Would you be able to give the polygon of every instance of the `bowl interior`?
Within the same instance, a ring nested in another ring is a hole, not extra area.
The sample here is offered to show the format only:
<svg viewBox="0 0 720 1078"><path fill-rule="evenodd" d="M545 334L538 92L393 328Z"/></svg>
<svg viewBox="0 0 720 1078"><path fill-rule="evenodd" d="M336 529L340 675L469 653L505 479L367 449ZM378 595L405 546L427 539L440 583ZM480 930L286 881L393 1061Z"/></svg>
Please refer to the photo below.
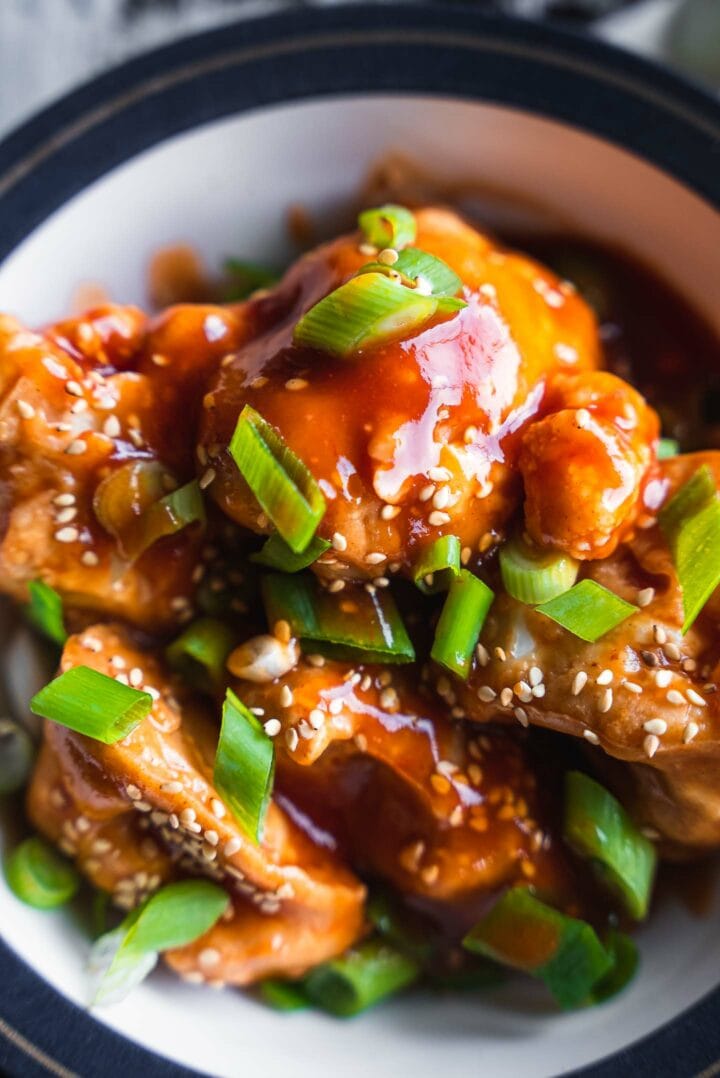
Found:
<svg viewBox="0 0 720 1078"><path fill-rule="evenodd" d="M367 170L386 153L405 153L443 181L474 180L473 209L497 227L506 224L560 228L619 244L655 267L694 303L720 331L720 312L711 283L720 279L720 217L705 201L639 158L581 131L510 108L428 97L362 95L269 108L207 125L159 144L85 189L35 230L0 268L0 308L34 324L66 314L80 284L102 284L117 301L144 303L146 261L159 246L180 242L193 243L213 268L229 255L280 264L289 254L285 216L290 205L300 203L320 220L352 204ZM373 1065L376 1074L396 1073L400 1064L420 1078L437 1074L450 1057L454 1068L507 1076L551 1075L599 1059L667 1022L718 983L720 939L715 928L720 902L716 894L710 914L694 915L676 898L665 898L640 936L643 953L642 973L622 999L592 1011L557 1016L533 984L515 980L488 996L411 997L347 1024L306 1013L282 1019L230 990L217 994L187 986L160 972L117 1007L98 1012L98 1019L169 1057L214 1074L235 1075L260 1066L268 1078L340 1068L348 1076L366 1074L368 1037L380 1048ZM84 1004L87 938L70 912L40 914L19 905L0 882L0 913L6 938L28 963L69 997ZM22 632L5 651L5 672L15 697L29 696L35 659Z"/></svg>

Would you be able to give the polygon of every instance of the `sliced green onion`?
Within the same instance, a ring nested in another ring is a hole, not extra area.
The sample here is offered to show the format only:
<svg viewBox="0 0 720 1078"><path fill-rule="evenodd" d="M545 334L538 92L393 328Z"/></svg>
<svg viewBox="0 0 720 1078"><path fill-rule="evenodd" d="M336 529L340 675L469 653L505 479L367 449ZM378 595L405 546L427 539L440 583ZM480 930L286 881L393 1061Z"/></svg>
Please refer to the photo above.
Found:
<svg viewBox="0 0 720 1078"><path fill-rule="evenodd" d="M378 933L388 944L419 964L427 964L433 958L436 947L431 938L425 921L421 920L392 894L384 890L374 890L369 897L366 908L367 917Z"/></svg>
<svg viewBox="0 0 720 1078"><path fill-rule="evenodd" d="M594 642L638 611L637 607L627 602L603 586L590 579L584 579L563 594L537 607L538 611L581 639L587 642Z"/></svg>
<svg viewBox="0 0 720 1078"><path fill-rule="evenodd" d="M226 260L223 267L228 280L228 285L224 295L224 302L236 302L245 299L258 289L271 287L279 281L279 274L272 269L253 263L232 258Z"/></svg>
<svg viewBox="0 0 720 1078"><path fill-rule="evenodd" d="M449 588L453 580L461 571L461 544L459 538L453 535L444 535L433 541L431 545L423 550L413 569L413 582L423 593L428 594Z"/></svg>
<svg viewBox="0 0 720 1078"><path fill-rule="evenodd" d="M110 908L110 895L104 891L97 890L93 893L91 902L90 913L90 922L92 938L96 940L107 932L108 920L108 916Z"/></svg>
<svg viewBox="0 0 720 1078"><path fill-rule="evenodd" d="M366 242L380 248L393 248L397 250L414 242L416 234L416 224L414 214L402 205L386 204L380 207L366 210L359 214L358 223L364 234Z"/></svg>
<svg viewBox="0 0 720 1078"><path fill-rule="evenodd" d="M372 262L361 268L358 273L378 272L388 276L400 275L403 284L412 288L417 287L419 279L429 287L431 296L442 297L454 297L463 285L460 277L440 258L417 248L408 248L400 252L396 261L390 265L379 262Z"/></svg>
<svg viewBox="0 0 720 1078"><path fill-rule="evenodd" d="M119 1001L153 969L160 952L192 943L211 929L228 907L230 900L226 891L207 880L193 879L169 884L156 892L140 907L129 914L118 928L100 937L93 946L90 959L90 971L94 984L93 1003L102 1005Z"/></svg>
<svg viewBox="0 0 720 1078"><path fill-rule="evenodd" d="M225 623L217 619L205 617L192 622L166 649L166 656L170 665L184 674L187 679L199 688L217 686L221 684L225 675L225 662L237 639L237 633Z"/></svg>
<svg viewBox="0 0 720 1078"><path fill-rule="evenodd" d="M523 603L533 605L544 603L568 591L575 584L580 564L574 559L566 555L532 546L520 537L510 540L501 546L499 552L499 562L502 579L506 590L511 596Z"/></svg>
<svg viewBox="0 0 720 1078"><path fill-rule="evenodd" d="M278 433L255 409L246 404L239 417L228 449L235 463L260 505L294 553L300 554L307 548L325 511L326 503L318 484L304 464L289 448Z"/></svg>
<svg viewBox="0 0 720 1078"><path fill-rule="evenodd" d="M610 969L612 960L590 925L553 909L531 895L527 888L517 887L508 891L474 927L462 943L467 949L511 967L530 973L544 982L562 1008L570 1009L586 1002L593 988Z"/></svg>
<svg viewBox="0 0 720 1078"><path fill-rule="evenodd" d="M33 743L27 731L21 726L10 718L0 718L0 795L14 793L25 785L32 769L35 754Z"/></svg>
<svg viewBox="0 0 720 1078"><path fill-rule="evenodd" d="M258 720L242 703L232 691L228 688L222 711L222 722L214 769L214 785L238 822L249 837L256 843L260 842L265 817L272 792L275 767L274 745Z"/></svg>
<svg viewBox="0 0 720 1078"><path fill-rule="evenodd" d="M567 772L565 779L564 838L578 854L592 862L599 876L620 899L626 911L636 920L642 920L647 916L657 861L655 847L638 829L617 799L602 786L582 772Z"/></svg>
<svg viewBox="0 0 720 1078"><path fill-rule="evenodd" d="M677 440L666 438L661 438L658 443L657 452L657 460L663 460L678 455L679 451L679 444Z"/></svg>
<svg viewBox="0 0 720 1078"><path fill-rule="evenodd" d="M378 590L372 595L360 588L345 591L339 595L327 593L312 577L271 574L264 577L261 585L267 619L270 626L281 620L287 621L304 650L343 660L390 663L412 662L415 657L414 649L392 598L388 592Z"/></svg>
<svg viewBox="0 0 720 1078"><path fill-rule="evenodd" d="M276 978L269 978L259 984L259 994L262 1000L275 1010L288 1013L303 1009L308 1009L309 1001L301 984Z"/></svg>
<svg viewBox="0 0 720 1078"><path fill-rule="evenodd" d="M311 971L304 980L304 989L311 1002L322 1009L339 1017L350 1017L362 1012L413 983L419 975L419 968L415 963L382 941L372 939L347 952L344 956L322 965Z"/></svg>
<svg viewBox="0 0 720 1078"><path fill-rule="evenodd" d="M106 744L112 744L126 737L150 712L153 701L149 694L123 684L89 667L77 666L60 675L38 692L30 701L30 708L33 713Z"/></svg>
<svg viewBox="0 0 720 1078"><path fill-rule="evenodd" d="M36 836L25 840L10 853L5 865L5 874L8 885L17 898L26 904L38 909L52 909L65 904L73 898L80 886L80 878L73 866L45 841Z"/></svg>
<svg viewBox="0 0 720 1078"><path fill-rule="evenodd" d="M455 313L467 305L463 300L425 295L377 272L368 272L352 278L311 307L296 325L293 340L296 345L320 350L345 359L365 348L376 346L405 335L418 328L437 314Z"/></svg>
<svg viewBox="0 0 720 1078"><path fill-rule="evenodd" d="M431 658L463 679L467 679L470 671L473 652L486 617L494 598L494 593L485 583L465 569L461 569L450 587L437 625L431 653Z"/></svg>
<svg viewBox="0 0 720 1078"><path fill-rule="evenodd" d="M331 546L330 542L315 535L304 551L298 554L293 551L277 533L273 533L268 539L260 551L250 556L252 562L287 573L295 573L311 565Z"/></svg>
<svg viewBox="0 0 720 1078"><path fill-rule="evenodd" d="M68 637L64 624L62 599L58 592L40 580L33 580L28 585L30 601L25 611L30 622L49 639L62 646Z"/></svg>
<svg viewBox="0 0 720 1078"><path fill-rule="evenodd" d="M98 485L93 500L95 515L105 530L115 538L124 557L135 560L159 539L175 534L191 524L206 522L203 499L197 482L193 481L167 494L167 485L173 479L157 461L136 461L120 466Z"/></svg>
<svg viewBox="0 0 720 1078"><path fill-rule="evenodd" d="M639 963L639 955L637 947L632 939L627 935L611 928L603 942L613 964L609 971L593 986L589 1001L595 1005L606 1001L620 993L632 980L636 974Z"/></svg>
<svg viewBox="0 0 720 1078"><path fill-rule="evenodd" d="M675 494L659 513L658 521L670 548L682 593L684 617L683 634L687 632L720 582L720 507L715 480L709 468L705 464Z"/></svg>

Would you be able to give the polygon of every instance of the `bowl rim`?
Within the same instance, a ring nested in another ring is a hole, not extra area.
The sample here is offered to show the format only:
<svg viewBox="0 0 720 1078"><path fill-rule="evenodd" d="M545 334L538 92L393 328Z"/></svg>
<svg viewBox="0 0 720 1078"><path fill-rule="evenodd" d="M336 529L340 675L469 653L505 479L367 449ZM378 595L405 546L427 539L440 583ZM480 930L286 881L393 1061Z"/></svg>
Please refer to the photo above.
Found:
<svg viewBox="0 0 720 1078"><path fill-rule="evenodd" d="M654 164L720 210L720 100L660 66L597 40L551 26L454 6L352 4L328 8L285 11L260 18L243 19L143 54L76 88L20 126L0 143L0 263L47 217L90 183L161 140L213 120L269 105L341 95L414 93L509 106L570 125L600 137ZM61 995L0 940L0 966L6 973L0 985L0 1063L9 1074L71 1076L83 1072L89 1058L103 1058L103 1072L109 1078L129 1072L183 1078L199 1074L148 1050L110 1029ZM579 1078L605 1078L634 1071L637 1077L697 1073L720 1061L720 986L662 1028L613 1055L571 1073ZM384 51L393 62L379 62Z"/></svg>

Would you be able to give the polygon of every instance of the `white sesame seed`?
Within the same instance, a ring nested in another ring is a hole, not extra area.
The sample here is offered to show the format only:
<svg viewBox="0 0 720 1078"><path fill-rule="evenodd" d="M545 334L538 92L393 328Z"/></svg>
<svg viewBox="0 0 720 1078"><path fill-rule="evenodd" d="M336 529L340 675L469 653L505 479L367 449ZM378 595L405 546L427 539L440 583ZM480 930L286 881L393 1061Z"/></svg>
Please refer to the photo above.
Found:
<svg viewBox="0 0 720 1078"><path fill-rule="evenodd" d="M660 740L656 735L648 734L643 741L643 748L645 753L648 758L652 758L657 751L660 745Z"/></svg>
<svg viewBox="0 0 720 1078"><path fill-rule="evenodd" d="M428 478L436 482L446 482L450 480L453 474L446 468L437 466L439 467L431 467L428 472Z"/></svg>
<svg viewBox="0 0 720 1078"><path fill-rule="evenodd" d="M637 592L636 600L639 607L647 607L653 600L655 596L655 589L651 587L647 587Z"/></svg>
<svg viewBox="0 0 720 1078"><path fill-rule="evenodd" d="M673 676L671 671L666 669L660 669L655 674L655 682L658 688L666 688L670 685Z"/></svg>
<svg viewBox="0 0 720 1078"><path fill-rule="evenodd" d="M397 251L392 248L384 248L377 255L377 261L385 265L394 265L398 260L399 256Z"/></svg>
<svg viewBox="0 0 720 1078"><path fill-rule="evenodd" d="M181 793L183 789L182 783L178 781L171 781L161 784L160 788L163 793L174 794Z"/></svg>
<svg viewBox="0 0 720 1078"><path fill-rule="evenodd" d="M483 667L487 666L487 665L490 660L490 656L486 648L482 643L478 643L476 647L476 653L479 664Z"/></svg>
<svg viewBox="0 0 720 1078"><path fill-rule="evenodd" d="M77 515L77 508L74 506L69 506L60 510L56 515L56 522L59 524L63 524L71 522Z"/></svg>
<svg viewBox="0 0 720 1078"><path fill-rule="evenodd" d="M589 742L594 745L599 745L600 740L597 734L593 731L589 729L585 729L583 732L583 737Z"/></svg>
<svg viewBox="0 0 720 1078"><path fill-rule="evenodd" d="M383 708L390 710L396 709L399 705L399 699L397 693L394 688L390 687L384 689L380 695L380 703Z"/></svg>
<svg viewBox="0 0 720 1078"><path fill-rule="evenodd" d="M646 732L660 736L664 735L667 731L667 723L664 719L656 718L647 721L643 724L643 728Z"/></svg>
<svg viewBox="0 0 720 1078"><path fill-rule="evenodd" d="M225 857L231 857L242 848L242 841L239 837L235 836L226 842L223 848L223 853Z"/></svg>
<svg viewBox="0 0 720 1078"><path fill-rule="evenodd" d="M55 533L54 538L58 541L64 543L71 543L77 541L79 537L79 532L77 528L73 526L68 526L60 529Z"/></svg>
<svg viewBox="0 0 720 1078"><path fill-rule="evenodd" d="M421 502L425 502L429 500L433 495L435 491L435 485L431 483L424 486L420 491L418 497Z"/></svg>
<svg viewBox="0 0 720 1078"><path fill-rule="evenodd" d="M707 706L707 702L704 697L691 688L686 689L686 695L689 701L697 706L702 707Z"/></svg>
<svg viewBox="0 0 720 1078"><path fill-rule="evenodd" d="M571 691L573 696L578 696L586 685L588 680L588 675L584 670L580 670L576 674L574 678Z"/></svg>
<svg viewBox="0 0 720 1078"><path fill-rule="evenodd" d="M543 680L543 672L538 666L532 666L529 671L528 677L530 685L534 688L540 684Z"/></svg>
<svg viewBox="0 0 720 1078"><path fill-rule="evenodd" d="M65 391L72 396L81 397L83 393L81 385L76 380L68 380L65 384Z"/></svg>
<svg viewBox="0 0 720 1078"><path fill-rule="evenodd" d="M500 646L496 646L493 650L496 658L501 662L505 662L507 657L504 649Z"/></svg>
<svg viewBox="0 0 720 1078"><path fill-rule="evenodd" d="M298 377L289 379L285 383L285 388L291 391L299 391L307 387L309 383L306 379Z"/></svg>
<svg viewBox="0 0 720 1078"><path fill-rule="evenodd" d="M625 680L622 683L625 688L629 691L637 695L642 694L643 690L642 686L632 681Z"/></svg>
<svg viewBox="0 0 720 1078"><path fill-rule="evenodd" d="M273 717L264 723L264 730L268 737L274 737L281 731L281 724L279 720Z"/></svg>
<svg viewBox="0 0 720 1078"><path fill-rule="evenodd" d="M432 504L435 509L441 510L446 508L450 500L450 490L448 486L442 486L434 493L432 500Z"/></svg>
<svg viewBox="0 0 720 1078"><path fill-rule="evenodd" d="M129 670L128 678L130 685L136 688L142 684L143 680L143 671L138 667L134 667Z"/></svg>
<svg viewBox="0 0 720 1078"><path fill-rule="evenodd" d="M35 415L35 409L31 404L19 398L16 402L16 408L22 419L32 419Z"/></svg>
<svg viewBox="0 0 720 1078"><path fill-rule="evenodd" d="M207 489L215 479L217 474L215 468L209 467L204 473L200 479L198 484L201 490Z"/></svg>
<svg viewBox="0 0 720 1078"><path fill-rule="evenodd" d="M85 453L87 449L87 445L85 441L81 439L75 439L69 443L65 450L65 454L70 455L81 455Z"/></svg>
<svg viewBox="0 0 720 1078"><path fill-rule="evenodd" d="M532 691L529 685L525 681L521 680L514 687L515 693L523 703L527 703L531 701L532 697Z"/></svg>
<svg viewBox="0 0 720 1078"><path fill-rule="evenodd" d="M686 701L680 692L675 689L672 689L667 692L666 697L668 702L674 705L683 705Z"/></svg>
<svg viewBox="0 0 720 1078"><path fill-rule="evenodd" d="M336 698L331 700L328 706L329 713L333 715L337 715L341 713L343 709L343 702L341 698Z"/></svg>
<svg viewBox="0 0 720 1078"><path fill-rule="evenodd" d="M297 748L299 740L298 731L292 727L285 732L285 739L288 750L292 752Z"/></svg>
<svg viewBox="0 0 720 1078"><path fill-rule="evenodd" d="M127 784L125 791L127 795L131 800L136 801L142 799L142 794L140 790L136 785L132 784Z"/></svg>
<svg viewBox="0 0 720 1078"><path fill-rule="evenodd" d="M514 712L515 717L519 721L522 726L527 728L529 724L528 716L525 710L521 707L515 707Z"/></svg>
<svg viewBox="0 0 720 1078"><path fill-rule="evenodd" d="M364 559L365 563L372 565L380 564L386 560L386 555L380 552L371 552L366 555Z"/></svg>
<svg viewBox="0 0 720 1078"><path fill-rule="evenodd" d="M576 421L578 428L585 429L589 426L591 419L590 412L584 408L579 408L576 413Z"/></svg>
<svg viewBox="0 0 720 1078"><path fill-rule="evenodd" d="M532 693L533 697L537 698L541 698L545 696L546 690L546 685L542 682L532 687Z"/></svg>
<svg viewBox="0 0 720 1078"><path fill-rule="evenodd" d="M329 584L327 589L330 593L334 594L344 590L347 582L343 579L336 579Z"/></svg>
<svg viewBox="0 0 720 1078"><path fill-rule="evenodd" d="M653 635L655 640L658 644L663 645L667 642L667 634L665 630L662 626L658 625L653 625Z"/></svg>
<svg viewBox="0 0 720 1078"><path fill-rule="evenodd" d="M283 685L280 692L280 705L284 708L290 707L293 703L293 690L287 685Z"/></svg>
<svg viewBox="0 0 720 1078"><path fill-rule="evenodd" d="M433 527L440 527L450 522L451 518L449 514L434 509L428 516L428 523Z"/></svg>
<svg viewBox="0 0 720 1078"><path fill-rule="evenodd" d="M699 732L699 725L693 722L689 722L686 727L683 733L683 742L687 744L695 738Z"/></svg>
<svg viewBox="0 0 720 1078"><path fill-rule="evenodd" d="M338 532L335 532L332 537L332 547L339 552L344 552L347 548L347 540L343 534Z"/></svg>
<svg viewBox="0 0 720 1078"><path fill-rule="evenodd" d="M358 249L360 253L367 257L373 257L377 256L378 252L377 247L371 244L367 243L360 244Z"/></svg>
<svg viewBox="0 0 720 1078"><path fill-rule="evenodd" d="M94 551L88 550L83 552L80 559L82 564L88 567L96 567L99 563L99 557Z"/></svg>
<svg viewBox="0 0 720 1078"><path fill-rule="evenodd" d="M611 684L613 680L613 671L609 669L604 669L598 676L596 680L597 684L602 686L606 686Z"/></svg>
<svg viewBox="0 0 720 1078"><path fill-rule="evenodd" d="M613 692L611 688L606 688L601 695L598 706L600 713L607 713L611 708L613 704Z"/></svg>
<svg viewBox="0 0 720 1078"><path fill-rule="evenodd" d="M680 647L673 642L668 642L664 647L665 655L670 659L674 661L679 661L682 657L682 653Z"/></svg>
<svg viewBox="0 0 720 1078"><path fill-rule="evenodd" d="M68 492L66 493L60 493L53 498L53 503L60 507L67 507L75 505L76 501L76 496L73 494Z"/></svg>
<svg viewBox="0 0 720 1078"><path fill-rule="evenodd" d="M324 714L320 709L316 708L311 710L308 716L308 720L311 726L315 730L319 730L324 726L325 720Z"/></svg>
<svg viewBox="0 0 720 1078"><path fill-rule="evenodd" d="M491 686L483 685L477 691L477 696L481 701L489 703L495 699L497 694Z"/></svg>
<svg viewBox="0 0 720 1078"><path fill-rule="evenodd" d="M401 506L387 504L382 507L380 515L382 519L388 521L393 519L398 516L401 511Z"/></svg>

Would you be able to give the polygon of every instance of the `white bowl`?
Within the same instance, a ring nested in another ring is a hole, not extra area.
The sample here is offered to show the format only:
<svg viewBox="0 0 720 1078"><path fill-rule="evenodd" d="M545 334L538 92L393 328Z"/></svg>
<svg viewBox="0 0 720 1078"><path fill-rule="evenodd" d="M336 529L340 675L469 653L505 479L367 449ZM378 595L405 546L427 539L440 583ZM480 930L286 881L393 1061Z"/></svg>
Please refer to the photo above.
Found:
<svg viewBox="0 0 720 1078"><path fill-rule="evenodd" d="M0 185L0 307L35 325L65 313L80 283L101 283L117 301L143 303L146 262L159 246L182 241L195 245L212 267L231 254L280 264L287 255L286 210L299 202L320 218L351 202L370 166L389 151L402 151L445 178L475 180L493 194L485 204L491 224L530 206L529 218L617 244L651 264L702 310L720 333L720 179L710 174L712 138L720 139L720 110L697 92L617 52L552 33L475 15L402 8L285 17L204 36L130 65L57 106L6 143ZM539 1078L592 1064L654 1032L653 1042L589 1073L689 1074L714 1061L720 1005L716 998L661 1035L659 1031L720 982L719 896L709 915L693 916L676 900L664 900L640 935L643 968L622 997L599 1008L563 1016L553 1011L534 984L518 981L483 996L408 996L348 1023L313 1014L278 1016L233 990L211 993L158 973L115 1008L97 1011L96 1019L168 1060L134 1052L47 990L7 951L17 991L0 988L0 1019L27 1038L29 1057L16 1039L0 1057L12 1073L34 1074L33 1050L80 1074L175 1073L169 1060L218 1075L281 1078L322 1074L433 1077L445 1071ZM87 937L66 911L42 915L19 904L0 881L0 926L11 951L66 998L84 1006ZM4 654L15 697L26 692L33 658L21 634ZM682 1059L671 1056L680 1039L686 1045Z"/></svg>

